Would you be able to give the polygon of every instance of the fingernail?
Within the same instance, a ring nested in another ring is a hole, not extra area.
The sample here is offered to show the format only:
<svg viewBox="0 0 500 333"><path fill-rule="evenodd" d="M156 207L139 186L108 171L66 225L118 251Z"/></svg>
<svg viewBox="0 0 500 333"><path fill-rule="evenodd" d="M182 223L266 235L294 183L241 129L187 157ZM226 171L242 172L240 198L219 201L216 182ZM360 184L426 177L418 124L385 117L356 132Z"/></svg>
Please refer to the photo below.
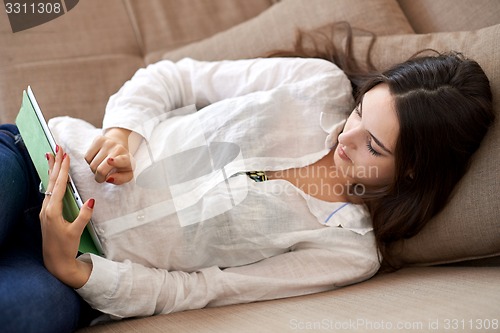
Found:
<svg viewBox="0 0 500 333"><path fill-rule="evenodd" d="M114 159L110 157L109 159L108 157L108 162L113 163L114 161Z"/></svg>
<svg viewBox="0 0 500 333"><path fill-rule="evenodd" d="M114 178L113 177L109 177L106 181L108 183L113 183L114 182Z"/></svg>
<svg viewBox="0 0 500 333"><path fill-rule="evenodd" d="M62 158L64 160L67 155L65 152Z"/></svg>
<svg viewBox="0 0 500 333"><path fill-rule="evenodd" d="M48 153L46 153L45 156L48 162L50 159L50 154Z"/></svg>
<svg viewBox="0 0 500 333"><path fill-rule="evenodd" d="M90 199L88 203L88 207L92 209L94 208L95 200L96 199L91 198L93 199Z"/></svg>
<svg viewBox="0 0 500 333"><path fill-rule="evenodd" d="M56 154L59 150L59 145L56 145Z"/></svg>

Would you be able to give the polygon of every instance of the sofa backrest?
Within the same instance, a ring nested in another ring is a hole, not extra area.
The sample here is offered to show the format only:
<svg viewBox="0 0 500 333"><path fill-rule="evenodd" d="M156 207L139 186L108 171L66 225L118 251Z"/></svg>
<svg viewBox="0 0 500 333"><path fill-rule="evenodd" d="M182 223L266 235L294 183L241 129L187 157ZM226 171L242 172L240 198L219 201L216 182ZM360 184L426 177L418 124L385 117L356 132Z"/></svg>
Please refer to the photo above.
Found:
<svg viewBox="0 0 500 333"><path fill-rule="evenodd" d="M500 23L500 2L497 0L429 0L398 0L399 4L413 28L415 32L420 34L438 32L467 31L475 30L498 24Z"/></svg>

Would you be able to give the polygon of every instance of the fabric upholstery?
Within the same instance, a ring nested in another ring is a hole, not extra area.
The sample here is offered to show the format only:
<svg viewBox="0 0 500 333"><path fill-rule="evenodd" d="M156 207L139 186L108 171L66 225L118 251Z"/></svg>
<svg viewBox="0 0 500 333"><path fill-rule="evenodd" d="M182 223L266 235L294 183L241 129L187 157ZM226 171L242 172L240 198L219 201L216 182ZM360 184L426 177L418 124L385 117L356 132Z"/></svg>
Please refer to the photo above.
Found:
<svg viewBox="0 0 500 333"><path fill-rule="evenodd" d="M141 0L126 0L125 3L133 18L133 25L144 55L160 50L164 51L176 48L225 30L256 15L270 6L271 0L236 1L232 0L211 0L209 7L204 0L184 0L175 2L159 0L148 0L147 7ZM150 23L154 20L155 24Z"/></svg>
<svg viewBox="0 0 500 333"><path fill-rule="evenodd" d="M95 57L85 57L73 59L54 60L14 65L0 69L0 88L1 122L13 122L21 103L21 92L30 84L47 119L60 115L71 115L101 126L105 106L109 96L115 93L125 81L129 79L139 67L143 67L143 60L138 57L122 55L117 54Z"/></svg>
<svg viewBox="0 0 500 333"><path fill-rule="evenodd" d="M2 47L0 62L0 68L29 63L79 58L96 57L106 54L115 54L140 55L133 29L129 22L127 11L121 0L110 0L105 2L96 0L80 1L77 7L57 19L31 29L13 34L5 11L0 11L0 23L1 41L10 47Z"/></svg>
<svg viewBox="0 0 500 333"><path fill-rule="evenodd" d="M63 16L42 25L16 33L12 32L6 12L0 10L0 78L0 123L13 122L20 106L22 90L31 85L47 118L65 114L82 118L100 127L105 106L110 95L116 92L133 74L137 69L145 65L144 59L159 49L163 52L207 37L253 17L272 5L273 0L257 0L250 2L243 0L215 0L208 2L201 0L168 1L150 0L146 6L142 0L84 0Z"/></svg>
<svg viewBox="0 0 500 333"><path fill-rule="evenodd" d="M424 33L454 31L466 31L475 30L498 24L500 24L500 2L496 0L477 0L473 1L467 0L417 0L397 0L416 33Z"/></svg>
<svg viewBox="0 0 500 333"><path fill-rule="evenodd" d="M200 42L170 52L164 56L175 61L187 56L197 59L210 60L248 58L264 56L268 52L272 50L290 48L294 40L297 29L309 30L323 26L334 22L347 21L354 27L372 32L379 35L414 33L396 1L392 0L353 1L347 0L316 0L312 1L286 0L275 5L260 15L242 24ZM159 55L153 55L146 61L153 62L159 59Z"/></svg>
<svg viewBox="0 0 500 333"><path fill-rule="evenodd" d="M450 328L445 329L446 319L498 319L498 306L500 306L500 283L500 270L492 267L469 268L445 267L432 267L430 268L407 268L394 273L379 275L363 283L324 293L287 299L216 308L209 308L141 319L134 319L83 329L78 333L105 332L111 333L126 332L230 332L270 332L320 331L373 332L439 332L454 331ZM482 331L465 329L464 331Z"/></svg>

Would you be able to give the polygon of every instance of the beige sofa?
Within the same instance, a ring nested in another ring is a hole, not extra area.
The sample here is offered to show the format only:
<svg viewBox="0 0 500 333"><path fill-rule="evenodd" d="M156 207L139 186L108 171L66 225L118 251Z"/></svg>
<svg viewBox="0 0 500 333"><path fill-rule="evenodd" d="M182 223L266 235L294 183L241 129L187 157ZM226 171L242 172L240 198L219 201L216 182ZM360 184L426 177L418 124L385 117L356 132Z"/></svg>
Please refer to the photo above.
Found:
<svg viewBox="0 0 500 333"><path fill-rule="evenodd" d="M99 127L107 99L139 68L162 58L176 60L186 56L204 60L247 58L260 56L271 50L290 47L297 27L311 29L336 21L348 21L355 27L371 31L378 35L372 50L372 61L379 68L401 61L423 48L432 48L440 51L457 50L477 60L490 78L494 95L496 115L500 117L500 0L284 0L280 1L266 0L84 0L64 15L48 23L22 32L12 33L6 14L0 12L0 122L13 122L20 105L22 91L28 84L32 86L47 117L66 115L80 117ZM417 237L398 243L397 256L408 266L394 273L381 273L366 282L325 293L288 299L197 310L140 319L130 319L83 329L80 332L219 332L226 331L249 332L280 332L304 330L395 331L499 331L500 325L500 129L497 122L488 134L467 175L459 185L451 203ZM354 56L363 60L371 38L361 33L355 37Z"/></svg>

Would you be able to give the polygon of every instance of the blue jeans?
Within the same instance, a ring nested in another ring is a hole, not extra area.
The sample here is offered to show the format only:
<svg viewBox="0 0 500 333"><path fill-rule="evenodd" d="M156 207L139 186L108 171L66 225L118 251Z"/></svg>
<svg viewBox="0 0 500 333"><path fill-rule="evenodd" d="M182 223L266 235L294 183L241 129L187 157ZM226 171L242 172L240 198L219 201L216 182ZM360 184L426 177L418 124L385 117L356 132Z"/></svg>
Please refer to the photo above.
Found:
<svg viewBox="0 0 500 333"><path fill-rule="evenodd" d="M39 216L43 195L38 192L39 179L17 129L14 125L0 125L0 331L5 332L71 332L88 323L93 313L89 306L83 302L76 292L62 283L48 272L43 265Z"/></svg>

